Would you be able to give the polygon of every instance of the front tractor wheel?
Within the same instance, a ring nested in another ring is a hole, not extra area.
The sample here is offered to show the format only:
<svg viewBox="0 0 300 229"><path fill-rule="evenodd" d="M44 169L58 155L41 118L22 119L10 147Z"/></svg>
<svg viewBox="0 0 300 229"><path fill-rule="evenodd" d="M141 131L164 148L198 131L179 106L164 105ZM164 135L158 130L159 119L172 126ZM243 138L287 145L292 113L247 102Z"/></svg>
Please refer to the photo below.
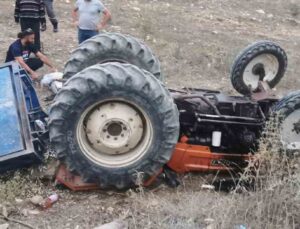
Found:
<svg viewBox="0 0 300 229"><path fill-rule="evenodd" d="M50 138L59 158L66 164L71 171L76 171L87 181L98 182L102 188L113 187L121 189L133 186L137 183L138 174L142 174L145 180L155 174L170 158L174 147L178 139L179 131L179 117L177 108L168 92L160 82L150 73L132 65L115 63L108 63L103 65L97 65L87 68L70 79L58 94L50 111Z"/></svg>
<svg viewBox="0 0 300 229"><path fill-rule="evenodd" d="M274 88L280 81L284 75L287 68L287 57L285 52L280 46L273 42L269 41L259 41L249 46L244 50L241 53L234 62L231 72L231 81L234 88L240 93L244 95L247 95L258 90L259 85L259 81L263 81L267 82L270 88Z"/></svg>

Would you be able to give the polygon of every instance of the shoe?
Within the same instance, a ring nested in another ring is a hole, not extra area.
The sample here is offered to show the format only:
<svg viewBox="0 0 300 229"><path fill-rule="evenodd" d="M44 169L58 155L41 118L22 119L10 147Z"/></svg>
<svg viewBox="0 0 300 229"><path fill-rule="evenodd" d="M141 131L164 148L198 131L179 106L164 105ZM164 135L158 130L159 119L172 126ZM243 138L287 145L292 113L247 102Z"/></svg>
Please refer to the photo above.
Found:
<svg viewBox="0 0 300 229"><path fill-rule="evenodd" d="M41 24L41 28L39 29L43 32L46 31L47 28L46 23L42 23L44 24Z"/></svg>
<svg viewBox="0 0 300 229"><path fill-rule="evenodd" d="M53 25L53 32L56 33L58 32L58 23L57 23Z"/></svg>

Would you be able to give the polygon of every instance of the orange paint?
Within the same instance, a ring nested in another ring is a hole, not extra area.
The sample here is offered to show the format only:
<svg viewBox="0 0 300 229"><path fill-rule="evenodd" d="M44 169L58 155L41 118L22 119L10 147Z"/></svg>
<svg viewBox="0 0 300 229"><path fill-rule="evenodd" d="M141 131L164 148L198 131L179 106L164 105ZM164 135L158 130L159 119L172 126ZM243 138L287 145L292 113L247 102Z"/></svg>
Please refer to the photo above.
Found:
<svg viewBox="0 0 300 229"><path fill-rule="evenodd" d="M246 154L237 154L217 153L211 152L210 147L197 145L189 145L185 141L177 144L173 153L171 160L167 164L171 169L178 173L194 172L201 171L199 172L220 171L226 171L236 169L239 164L249 160L251 156Z"/></svg>

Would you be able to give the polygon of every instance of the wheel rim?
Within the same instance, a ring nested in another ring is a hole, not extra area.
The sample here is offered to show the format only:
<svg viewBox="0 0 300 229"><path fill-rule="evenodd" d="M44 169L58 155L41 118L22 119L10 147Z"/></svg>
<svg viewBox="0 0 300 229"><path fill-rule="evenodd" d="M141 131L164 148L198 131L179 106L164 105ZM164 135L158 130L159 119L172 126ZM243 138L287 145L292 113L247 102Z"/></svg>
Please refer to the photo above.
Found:
<svg viewBox="0 0 300 229"><path fill-rule="evenodd" d="M298 109L286 117L282 123L281 132L281 139L285 148L289 150L299 150L300 148L300 109Z"/></svg>
<svg viewBox="0 0 300 229"><path fill-rule="evenodd" d="M279 62L277 58L274 55L270 54L262 54L252 59L246 67L243 74L243 79L246 85L251 87L254 90L258 88L258 82L260 81L264 81L271 82L276 76L278 72L279 68Z"/></svg>
<svg viewBox="0 0 300 229"><path fill-rule="evenodd" d="M147 151L151 144L153 137L153 129L149 117L140 107L135 104L124 101L121 99L114 99L92 105L81 115L77 128L77 138L81 149L84 155L96 164L107 167L123 167L134 163L140 159Z"/></svg>

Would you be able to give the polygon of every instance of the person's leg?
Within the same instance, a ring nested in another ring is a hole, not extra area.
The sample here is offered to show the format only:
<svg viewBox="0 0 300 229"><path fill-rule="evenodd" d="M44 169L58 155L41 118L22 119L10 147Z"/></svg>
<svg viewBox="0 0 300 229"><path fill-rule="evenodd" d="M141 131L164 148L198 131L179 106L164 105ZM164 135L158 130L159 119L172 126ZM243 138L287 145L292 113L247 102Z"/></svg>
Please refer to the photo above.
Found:
<svg viewBox="0 0 300 229"><path fill-rule="evenodd" d="M83 30L79 28L78 29L78 43L80 44L84 41L85 37L85 30Z"/></svg>
<svg viewBox="0 0 300 229"><path fill-rule="evenodd" d="M40 23L38 19L25 18L21 18L20 20L21 30L23 31L29 28L30 28L34 31L35 35L35 44L39 50L41 46L40 43Z"/></svg>
<svg viewBox="0 0 300 229"><path fill-rule="evenodd" d="M53 30L54 32L58 32L58 21L55 14L53 6L53 0L44 0L46 11L50 21L51 22L53 26Z"/></svg>
<svg viewBox="0 0 300 229"><path fill-rule="evenodd" d="M28 66L34 71L38 70L40 68L43 66L43 63L40 59L36 58L29 58L29 59L25 61Z"/></svg>
<svg viewBox="0 0 300 229"><path fill-rule="evenodd" d="M32 28L35 33L35 43L36 47L40 50L41 48L40 33L40 24L39 20L34 20L32 24L32 27L34 28Z"/></svg>
<svg viewBox="0 0 300 229"><path fill-rule="evenodd" d="M86 37L86 40L91 38L99 34L99 32L97 31L92 30L88 30Z"/></svg>
<svg viewBox="0 0 300 229"><path fill-rule="evenodd" d="M20 21L21 31L23 31L29 28L33 29L32 28L31 20L27 18L20 18Z"/></svg>
<svg viewBox="0 0 300 229"><path fill-rule="evenodd" d="M90 30L86 30L78 29L78 38L79 44L80 44L86 40L92 38L94 36L99 34L98 31Z"/></svg>
<svg viewBox="0 0 300 229"><path fill-rule="evenodd" d="M90 30L84 30L83 41L82 42L91 38L94 37L94 36L99 34L98 31Z"/></svg>

